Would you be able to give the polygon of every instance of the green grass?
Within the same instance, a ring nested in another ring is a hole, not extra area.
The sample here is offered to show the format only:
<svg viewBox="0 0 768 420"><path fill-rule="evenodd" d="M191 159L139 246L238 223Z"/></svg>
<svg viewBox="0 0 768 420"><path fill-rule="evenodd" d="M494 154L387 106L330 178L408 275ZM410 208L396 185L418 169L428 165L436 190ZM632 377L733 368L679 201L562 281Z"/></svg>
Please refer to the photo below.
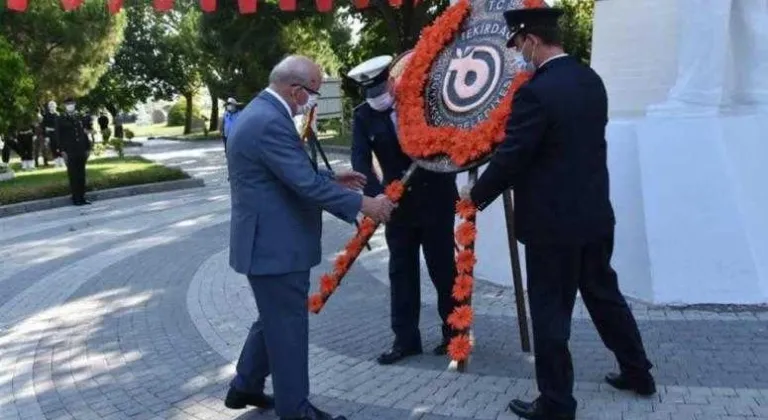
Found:
<svg viewBox="0 0 768 420"><path fill-rule="evenodd" d="M100 190L112 188L189 178L181 169L164 167L141 157L127 157L122 160L115 158L100 158L90 159L86 167L86 186L88 191ZM68 179L65 168L54 168L38 169L30 171L21 171L19 163L12 165L16 177L12 180L0 182L0 205L4 205L39 199L70 195Z"/></svg>

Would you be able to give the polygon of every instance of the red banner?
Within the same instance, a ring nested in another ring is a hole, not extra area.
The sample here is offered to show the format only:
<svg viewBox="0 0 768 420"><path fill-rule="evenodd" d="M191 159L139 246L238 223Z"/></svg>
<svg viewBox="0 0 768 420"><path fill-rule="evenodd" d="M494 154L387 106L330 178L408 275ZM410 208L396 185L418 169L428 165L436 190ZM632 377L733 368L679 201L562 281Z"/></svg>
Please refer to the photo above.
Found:
<svg viewBox="0 0 768 420"><path fill-rule="evenodd" d="M64 10L67 11L71 11L77 9L81 5L83 0L62 0L61 2Z"/></svg>
<svg viewBox="0 0 768 420"><path fill-rule="evenodd" d="M316 0L316 6L318 11L321 12L328 12L332 10L332 0Z"/></svg>
<svg viewBox="0 0 768 420"><path fill-rule="evenodd" d="M7 5L8 9L18 12L22 12L26 11L28 5L27 0L8 0Z"/></svg>
<svg viewBox="0 0 768 420"><path fill-rule="evenodd" d="M361 9L367 8L369 4L369 0L354 0L353 2L356 8Z"/></svg>
<svg viewBox="0 0 768 420"><path fill-rule="evenodd" d="M156 11L166 12L172 10L174 1L172 0L153 0L154 7Z"/></svg>
<svg viewBox="0 0 768 420"><path fill-rule="evenodd" d="M284 11L295 11L297 7L297 1L295 0L280 0L279 3L280 9Z"/></svg>
<svg viewBox="0 0 768 420"><path fill-rule="evenodd" d="M239 8L241 14L249 14L256 13L257 9L257 0L238 0Z"/></svg>
<svg viewBox="0 0 768 420"><path fill-rule="evenodd" d="M115 14L119 13L123 6L123 0L109 0L108 3L108 9L111 14Z"/></svg>
<svg viewBox="0 0 768 420"><path fill-rule="evenodd" d="M210 13L215 11L217 7L217 5L216 0L200 0L200 5L203 12Z"/></svg>

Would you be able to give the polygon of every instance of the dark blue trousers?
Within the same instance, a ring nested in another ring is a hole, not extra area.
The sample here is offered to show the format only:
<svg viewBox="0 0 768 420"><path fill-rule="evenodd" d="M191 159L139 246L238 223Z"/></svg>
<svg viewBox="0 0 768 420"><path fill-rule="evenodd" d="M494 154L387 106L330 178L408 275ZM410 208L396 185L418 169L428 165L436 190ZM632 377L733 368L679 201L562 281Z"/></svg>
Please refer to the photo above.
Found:
<svg viewBox="0 0 768 420"><path fill-rule="evenodd" d="M307 300L309 288L309 270L278 275L248 276L256 301L260 317L252 326L241 353L237 366L237 374L231 384L236 390L247 393L258 393L263 391L265 380L268 375L272 374L272 378L277 415L281 417L303 417L309 406L308 343L308 319Z"/></svg>
<svg viewBox="0 0 768 420"><path fill-rule="evenodd" d="M538 388L545 403L555 410L567 414L573 414L576 410L577 403L573 396L574 372L568 344L571 330L571 322L577 291L581 292L582 299L604 344L617 358L621 371L629 375L645 375L652 366L647 357L636 321L619 288L617 274L610 265L613 249L613 234L602 239L582 245L550 244L526 244L527 281L534 342L536 375Z"/></svg>
<svg viewBox="0 0 768 420"><path fill-rule="evenodd" d="M451 337L451 329L447 325L447 318L452 311L455 304L451 295L456 272L454 256L454 238L452 212L444 223L435 223L429 226L417 226L391 223L386 226L385 236L390 253L389 270L391 301L391 324L395 337L395 345L405 349L414 350L422 348L419 326L421 304L420 293L420 249L423 249L429 275L436 290L438 299L437 305L439 314L443 322L442 331L444 341Z"/></svg>

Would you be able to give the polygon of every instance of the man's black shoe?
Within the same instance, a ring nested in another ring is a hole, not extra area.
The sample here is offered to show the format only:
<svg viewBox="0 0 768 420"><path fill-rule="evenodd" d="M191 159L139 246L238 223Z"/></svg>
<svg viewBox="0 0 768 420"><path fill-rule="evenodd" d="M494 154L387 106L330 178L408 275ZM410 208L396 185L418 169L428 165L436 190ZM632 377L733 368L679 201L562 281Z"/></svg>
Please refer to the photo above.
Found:
<svg viewBox="0 0 768 420"><path fill-rule="evenodd" d="M346 420L346 417L342 416L333 416L323 411L310 404L308 414L302 417L296 418L289 418L281 417L280 420Z"/></svg>
<svg viewBox="0 0 768 420"><path fill-rule="evenodd" d="M542 404L540 400L536 400L530 403L519 400L512 400L509 405L509 409L521 418L532 420L575 420L575 414L565 414L552 412L552 410L547 409L544 404Z"/></svg>
<svg viewBox="0 0 768 420"><path fill-rule="evenodd" d="M386 352L382 354L377 358L377 362L382 365L387 365L392 364L405 358L410 356L417 355L422 353L422 348L410 349L407 350L400 347L394 347Z"/></svg>
<svg viewBox="0 0 768 420"><path fill-rule="evenodd" d="M633 375L631 376L624 373L610 373L606 375L605 380L611 386L619 390L625 390L634 392L642 396L650 396L656 394L656 388L654 378L648 373L640 375Z"/></svg>
<svg viewBox="0 0 768 420"><path fill-rule="evenodd" d="M248 406L252 406L263 409L270 409L274 408L274 399L273 397L263 393L257 394L250 394L241 392L231 387L228 392L224 403L227 408L234 409L242 409Z"/></svg>

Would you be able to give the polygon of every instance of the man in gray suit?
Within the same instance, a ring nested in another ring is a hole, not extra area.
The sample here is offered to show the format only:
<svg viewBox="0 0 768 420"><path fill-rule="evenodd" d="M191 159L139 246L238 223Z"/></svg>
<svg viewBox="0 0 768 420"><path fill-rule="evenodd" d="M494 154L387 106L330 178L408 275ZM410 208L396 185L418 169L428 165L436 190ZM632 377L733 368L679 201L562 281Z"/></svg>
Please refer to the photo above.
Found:
<svg viewBox="0 0 768 420"><path fill-rule="evenodd" d="M290 56L276 66L270 76L270 85L243 110L228 140L227 156L232 202L230 249L230 264L234 270L247 276L259 309L259 318L251 328L237 365L237 374L232 383L224 405L234 409L250 407L274 408L281 419L344 420L343 416L333 417L309 403L308 352L308 297L310 268L319 264L321 257L322 209L352 224L360 212L380 222L387 221L394 206L384 195L372 199L356 192L365 185L365 176L355 172L333 174L314 168L304 149L292 119L296 115L307 112L316 100L322 80L321 68L306 57ZM265 378L271 374L276 399L264 394Z"/></svg>

